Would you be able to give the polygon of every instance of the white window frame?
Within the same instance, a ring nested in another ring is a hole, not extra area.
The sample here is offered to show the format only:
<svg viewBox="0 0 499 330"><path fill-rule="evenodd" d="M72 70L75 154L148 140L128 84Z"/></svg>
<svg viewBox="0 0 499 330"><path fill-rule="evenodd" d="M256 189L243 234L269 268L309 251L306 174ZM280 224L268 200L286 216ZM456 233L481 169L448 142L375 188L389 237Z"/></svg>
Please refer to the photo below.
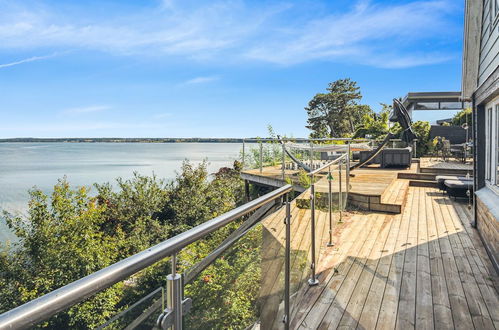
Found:
<svg viewBox="0 0 499 330"><path fill-rule="evenodd" d="M489 188L499 194L499 117L499 98L497 98L486 105L485 110L485 150L485 183Z"/></svg>

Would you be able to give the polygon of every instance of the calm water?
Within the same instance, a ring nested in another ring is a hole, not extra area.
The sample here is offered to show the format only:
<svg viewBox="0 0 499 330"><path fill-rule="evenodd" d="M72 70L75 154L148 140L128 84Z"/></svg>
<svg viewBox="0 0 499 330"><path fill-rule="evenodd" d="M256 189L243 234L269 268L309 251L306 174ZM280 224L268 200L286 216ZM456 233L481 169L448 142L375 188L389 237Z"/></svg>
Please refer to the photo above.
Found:
<svg viewBox="0 0 499 330"><path fill-rule="evenodd" d="M47 193L51 192L58 179L66 176L72 186L90 185L95 182L101 183L112 181L117 177L128 178L132 176L134 171L147 175L155 174L160 178L172 179L180 168L183 160L187 159L194 163L198 163L206 159L210 162L208 168L210 173L216 172L220 167L232 165L233 161L238 158L243 145L234 143L180 143L168 144L138 143L0 143L0 207L11 212L17 212L26 213L28 197L28 190L35 186ZM14 238L5 223L4 219L0 219L0 241Z"/></svg>

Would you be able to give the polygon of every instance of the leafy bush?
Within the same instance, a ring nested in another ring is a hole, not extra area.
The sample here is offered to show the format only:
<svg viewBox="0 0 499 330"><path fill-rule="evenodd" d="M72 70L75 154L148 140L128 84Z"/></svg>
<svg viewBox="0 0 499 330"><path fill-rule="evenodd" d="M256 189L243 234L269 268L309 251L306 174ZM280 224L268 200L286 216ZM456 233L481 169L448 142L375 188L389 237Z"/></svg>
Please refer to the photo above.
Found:
<svg viewBox="0 0 499 330"><path fill-rule="evenodd" d="M471 127L472 119L472 110L471 108L467 108L458 112L452 119L452 124L455 125L460 126L465 123L468 123Z"/></svg>
<svg viewBox="0 0 499 330"><path fill-rule="evenodd" d="M239 177L240 164L236 163L234 168L222 168L211 179L208 175L205 162L196 167L185 161L177 177L170 182L136 174L129 180L117 179L115 187L108 183L95 185L97 194L93 197L88 188L72 188L65 178L56 184L50 197L37 189L31 190L28 217L17 216L4 212L8 224L19 238L18 244L0 249L0 313L8 310L83 277L230 210L241 204L244 196L242 181ZM165 277L170 271L169 263L165 260L73 307L60 313L38 327L69 329L85 329L97 327L118 312L159 286L164 285ZM248 285L235 287L234 293L228 301L239 305L238 310L226 314L225 324L238 321L241 315L254 315L252 307L244 303L248 287L255 286L253 277L248 277ZM184 257L195 252L197 259L203 258L238 224L234 223L183 251ZM223 269L224 261L217 261L215 268L219 266ZM243 255L239 255L241 262L248 263ZM233 270L234 274L241 267L236 264Z"/></svg>

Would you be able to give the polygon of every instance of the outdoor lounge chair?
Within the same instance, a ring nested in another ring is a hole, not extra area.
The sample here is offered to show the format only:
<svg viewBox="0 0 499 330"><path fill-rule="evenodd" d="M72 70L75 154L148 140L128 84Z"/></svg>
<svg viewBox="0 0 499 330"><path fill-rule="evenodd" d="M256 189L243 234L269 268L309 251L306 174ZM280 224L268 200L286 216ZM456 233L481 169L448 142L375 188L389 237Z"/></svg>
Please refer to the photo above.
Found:
<svg viewBox="0 0 499 330"><path fill-rule="evenodd" d="M473 177L456 176L448 175L439 175L434 179L437 181L437 185L439 189L439 190L444 191L446 190L445 181L448 180L452 180L469 181L473 182Z"/></svg>
<svg viewBox="0 0 499 330"><path fill-rule="evenodd" d="M473 181L469 180L445 180L446 192L447 190L448 195L455 198L460 197L469 197L468 194L468 190L470 193L470 195L473 191Z"/></svg>

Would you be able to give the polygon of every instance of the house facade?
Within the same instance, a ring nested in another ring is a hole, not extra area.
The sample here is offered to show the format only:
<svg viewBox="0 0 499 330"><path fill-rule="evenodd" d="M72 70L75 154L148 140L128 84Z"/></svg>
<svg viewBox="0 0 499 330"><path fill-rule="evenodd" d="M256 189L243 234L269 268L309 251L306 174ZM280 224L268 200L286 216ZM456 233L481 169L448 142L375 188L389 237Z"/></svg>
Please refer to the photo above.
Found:
<svg viewBox="0 0 499 330"><path fill-rule="evenodd" d="M473 103L474 153L474 221L473 225L477 228L489 254L497 270L499 263L499 0L466 0L463 61L462 99Z"/></svg>

